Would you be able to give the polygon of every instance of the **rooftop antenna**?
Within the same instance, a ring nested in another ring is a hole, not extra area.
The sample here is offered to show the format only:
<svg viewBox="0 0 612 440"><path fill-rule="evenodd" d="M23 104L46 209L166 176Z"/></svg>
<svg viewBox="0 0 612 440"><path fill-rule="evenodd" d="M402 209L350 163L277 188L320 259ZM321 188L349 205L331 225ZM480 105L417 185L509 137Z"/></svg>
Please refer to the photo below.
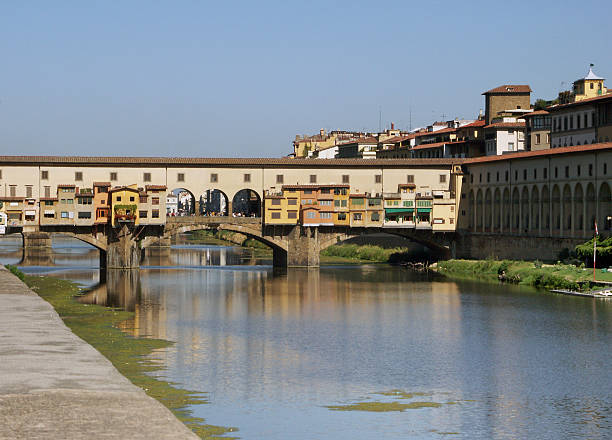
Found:
<svg viewBox="0 0 612 440"><path fill-rule="evenodd" d="M382 108L383 107L379 106L379 134L382 130Z"/></svg>
<svg viewBox="0 0 612 440"><path fill-rule="evenodd" d="M412 129L412 117L411 104L409 104L409 131L413 130Z"/></svg>

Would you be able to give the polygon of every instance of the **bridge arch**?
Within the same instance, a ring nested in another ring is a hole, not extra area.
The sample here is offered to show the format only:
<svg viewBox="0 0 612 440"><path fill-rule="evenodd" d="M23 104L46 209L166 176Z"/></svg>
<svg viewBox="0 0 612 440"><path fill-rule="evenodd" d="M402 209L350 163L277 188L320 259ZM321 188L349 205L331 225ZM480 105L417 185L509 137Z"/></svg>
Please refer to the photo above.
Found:
<svg viewBox="0 0 612 440"><path fill-rule="evenodd" d="M596 218L596 210L597 200L595 191L595 187L592 183L588 183L586 191L586 211L588 216L586 220L588 225L587 229L591 235L594 231L594 225Z"/></svg>
<svg viewBox="0 0 612 440"><path fill-rule="evenodd" d="M487 187L485 194L484 207L485 219L484 223L485 231L492 231L492 198L491 189Z"/></svg>
<svg viewBox="0 0 612 440"><path fill-rule="evenodd" d="M245 188L236 192L232 200L232 214L236 216L249 217L261 217L262 207L261 197L256 191L249 188Z"/></svg>
<svg viewBox="0 0 612 440"><path fill-rule="evenodd" d="M193 215L196 211L196 199L193 192L189 189L185 187L178 187L171 190L168 195L166 206L167 214L179 216L184 215Z"/></svg>
<svg viewBox="0 0 612 440"><path fill-rule="evenodd" d="M509 230L511 227L511 205L510 192L508 188L506 187L503 192L503 201L501 209L503 213L503 219L504 229Z"/></svg>
<svg viewBox="0 0 612 440"><path fill-rule="evenodd" d="M559 187L556 183L552 189L552 214L553 228L557 233L557 235L562 235L561 228L561 199Z"/></svg>
<svg viewBox="0 0 612 440"><path fill-rule="evenodd" d="M494 214L494 221L493 230L499 232L501 229L501 193L499 188L496 188L494 194L494 206L493 210Z"/></svg>
<svg viewBox="0 0 612 440"><path fill-rule="evenodd" d="M542 227L545 228L547 233L550 232L551 221L550 208L550 193L548 185L543 185L541 192L542 208L541 213L542 211L541 219Z"/></svg>
<svg viewBox="0 0 612 440"><path fill-rule="evenodd" d="M212 216L226 216L229 214L230 204L230 200L225 192L217 188L208 188L201 192L199 196L197 214L199 215Z"/></svg>
<svg viewBox="0 0 612 440"><path fill-rule="evenodd" d="M521 193L521 206L520 210L521 214L521 232L527 232L530 228L530 205L529 190L527 186L524 186Z"/></svg>

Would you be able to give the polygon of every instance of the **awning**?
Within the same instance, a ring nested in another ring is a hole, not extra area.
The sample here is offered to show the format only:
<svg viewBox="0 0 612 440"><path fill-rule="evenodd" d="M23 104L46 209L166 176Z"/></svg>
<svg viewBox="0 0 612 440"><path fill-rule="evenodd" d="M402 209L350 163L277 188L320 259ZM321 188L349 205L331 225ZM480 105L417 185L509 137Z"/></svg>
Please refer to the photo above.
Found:
<svg viewBox="0 0 612 440"><path fill-rule="evenodd" d="M34 216L36 215L36 211L32 210L26 210L25 213L26 216Z"/></svg>
<svg viewBox="0 0 612 440"><path fill-rule="evenodd" d="M432 209L433 208L417 208L417 212L420 213L430 213Z"/></svg>
<svg viewBox="0 0 612 440"><path fill-rule="evenodd" d="M412 213L414 212L414 208L385 208L385 213L389 214L390 213Z"/></svg>
<svg viewBox="0 0 612 440"><path fill-rule="evenodd" d="M53 210L44 210L44 214L47 215L49 214L54 215L55 213L55 211Z"/></svg>

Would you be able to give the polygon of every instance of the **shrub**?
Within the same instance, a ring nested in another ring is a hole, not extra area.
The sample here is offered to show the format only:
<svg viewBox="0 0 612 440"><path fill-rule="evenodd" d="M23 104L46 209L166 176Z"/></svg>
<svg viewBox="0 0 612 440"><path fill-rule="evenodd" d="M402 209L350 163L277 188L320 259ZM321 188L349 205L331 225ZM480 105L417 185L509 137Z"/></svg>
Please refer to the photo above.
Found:
<svg viewBox="0 0 612 440"><path fill-rule="evenodd" d="M15 266L8 264L4 266L10 271L10 272L16 276L22 281L26 280L25 279L25 274Z"/></svg>

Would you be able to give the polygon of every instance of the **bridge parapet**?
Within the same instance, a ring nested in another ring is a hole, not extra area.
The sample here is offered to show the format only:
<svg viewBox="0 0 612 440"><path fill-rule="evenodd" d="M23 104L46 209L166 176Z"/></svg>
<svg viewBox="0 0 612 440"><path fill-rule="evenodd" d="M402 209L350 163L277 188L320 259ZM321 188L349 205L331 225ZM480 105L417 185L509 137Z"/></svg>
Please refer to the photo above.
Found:
<svg viewBox="0 0 612 440"><path fill-rule="evenodd" d="M179 225L204 224L209 224L213 225L222 224L261 224L261 217L244 217L222 216L180 216L178 217L167 217L166 221L166 225Z"/></svg>

